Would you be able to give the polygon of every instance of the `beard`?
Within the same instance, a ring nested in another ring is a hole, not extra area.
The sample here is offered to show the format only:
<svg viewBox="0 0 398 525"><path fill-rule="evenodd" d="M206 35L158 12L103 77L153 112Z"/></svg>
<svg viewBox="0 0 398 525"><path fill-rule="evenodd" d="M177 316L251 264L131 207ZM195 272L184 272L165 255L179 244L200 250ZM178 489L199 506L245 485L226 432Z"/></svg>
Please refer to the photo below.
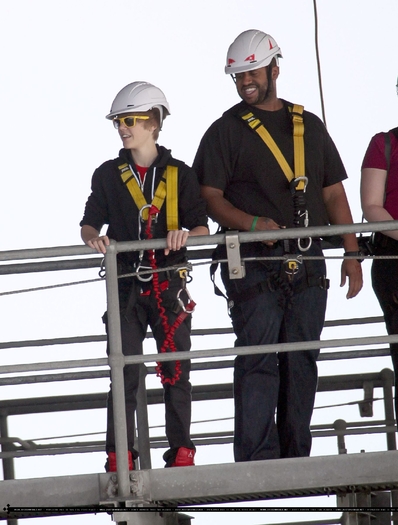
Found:
<svg viewBox="0 0 398 525"><path fill-rule="evenodd" d="M256 96L247 95L243 89L238 90L239 95L244 101L250 105L260 105L266 102L270 97L274 91L274 85L272 79L272 71L270 67L267 67L267 77L266 81L261 84L253 80L249 86L245 86L246 88L255 87L256 89Z"/></svg>

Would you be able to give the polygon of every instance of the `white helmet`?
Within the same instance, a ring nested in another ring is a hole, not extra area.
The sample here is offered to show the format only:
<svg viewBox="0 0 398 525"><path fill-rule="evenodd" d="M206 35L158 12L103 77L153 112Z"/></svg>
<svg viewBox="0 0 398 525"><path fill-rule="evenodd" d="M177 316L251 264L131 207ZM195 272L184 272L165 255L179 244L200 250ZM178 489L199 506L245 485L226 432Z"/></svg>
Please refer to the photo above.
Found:
<svg viewBox="0 0 398 525"><path fill-rule="evenodd" d="M160 126L164 118L170 114L170 108L163 92L155 86L146 82L137 81L127 85L117 94L112 104L110 112L105 118L112 120L116 116L128 113L145 112L155 107L159 109L160 113Z"/></svg>
<svg viewBox="0 0 398 525"><path fill-rule="evenodd" d="M269 65L273 58L282 57L281 51L275 40L270 35L258 30L247 30L240 34L229 47L227 55L227 59L225 69L225 74L234 74L254 70Z"/></svg>

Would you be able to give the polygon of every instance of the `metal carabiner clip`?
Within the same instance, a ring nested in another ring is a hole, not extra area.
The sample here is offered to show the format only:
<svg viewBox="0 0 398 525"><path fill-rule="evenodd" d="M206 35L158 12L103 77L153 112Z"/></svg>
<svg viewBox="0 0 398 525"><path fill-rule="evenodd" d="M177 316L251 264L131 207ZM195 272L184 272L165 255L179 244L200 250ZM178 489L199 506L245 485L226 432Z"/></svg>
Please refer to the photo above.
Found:
<svg viewBox="0 0 398 525"><path fill-rule="evenodd" d="M147 204L143 206L142 207L139 211L139 218L141 222L145 222L147 219L144 218L143 215L144 210L147 209L149 210L152 206L151 204ZM152 215L152 221L155 223L157 223L158 215L158 213ZM149 214L149 211L148 212Z"/></svg>
<svg viewBox="0 0 398 525"><path fill-rule="evenodd" d="M302 239L300 238L298 238L297 242L299 250L302 252L308 251L312 244L312 239L313 238L309 237L304 240L307 241L308 241L308 246L302 246L301 241L302 243Z"/></svg>
<svg viewBox="0 0 398 525"><path fill-rule="evenodd" d="M139 256L139 261L137 266L136 267L135 271L137 279L142 282L148 282L152 280L153 278L153 274L151 273L146 276L140 276L139 273L142 270L151 270L153 269L149 266L144 266L143 267L142 262L144 251L140 249Z"/></svg>
<svg viewBox="0 0 398 525"><path fill-rule="evenodd" d="M297 187L300 182L303 181L304 183L304 188L300 191L302 191L305 193L307 185L308 185L308 178L305 176L298 176L300 177L295 177L291 182L292 187L290 188L296 190Z"/></svg>
<svg viewBox="0 0 398 525"><path fill-rule="evenodd" d="M306 246L302 245L302 239L300 238L297 239L298 248L299 248L301 252L303 252L308 251L312 244L312 237L307 237L304 242L308 242L308 246L307 244ZM309 223L309 221L308 210L305 210L304 215L304 227L308 227Z"/></svg>
<svg viewBox="0 0 398 525"><path fill-rule="evenodd" d="M105 259L106 258L103 258L100 265L99 276L100 278L104 279L106 276Z"/></svg>
<svg viewBox="0 0 398 525"><path fill-rule="evenodd" d="M183 291L185 291L188 297L188 304L194 304L192 300L192 298L187 288L182 288L178 291L177 296L177 300L179 305L184 312L186 312L188 311L185 305L180 296ZM195 307L193 306L194 307L189 310L189 313L192 313L194 311Z"/></svg>
<svg viewBox="0 0 398 525"><path fill-rule="evenodd" d="M152 280L153 278L153 274L151 273L146 274L143 276L139 274L143 269L143 271L148 270L152 270L152 268L147 266L143 266L139 264L136 268L136 276L139 281L144 282L148 282Z"/></svg>

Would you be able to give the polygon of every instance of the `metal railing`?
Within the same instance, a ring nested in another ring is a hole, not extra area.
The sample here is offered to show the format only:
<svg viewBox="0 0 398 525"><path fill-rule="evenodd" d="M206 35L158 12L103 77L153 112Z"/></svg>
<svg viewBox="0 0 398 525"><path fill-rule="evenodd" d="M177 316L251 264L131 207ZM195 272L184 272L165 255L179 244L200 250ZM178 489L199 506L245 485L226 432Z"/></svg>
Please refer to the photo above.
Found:
<svg viewBox="0 0 398 525"><path fill-rule="evenodd" d="M119 243L111 242L105 257L108 322L110 354L108 358L75 360L0 366L0 385L25 384L31 380L30 376L4 377L9 374L28 373L63 370L63 374L51 374L36 376L35 381L46 382L64 380L86 379L107 376L109 364L113 389L119 498L128 498L130 490L127 456L127 438L124 399L123 368L125 364L143 364L176 360L173 354L154 354L125 357L122 352L121 341L116 259L117 253L147 249L161 249L166 247L165 239ZM14 262L0 265L0 273L4 275L17 273L89 268L98 267L100 258L92 257L94 251L84 245L62 247L6 251L0 253L0 262ZM207 363L194 363L204 358L211 359L247 354L295 351L307 349L350 347L397 343L397 336L360 337L273 345L262 345L216 349L193 350L189 352L179 352L179 359L190 359L197 369L231 366L232 362L214 361ZM354 232L386 231L396 229L398 225L398 221L304 228L261 232L239 233L239 243L258 241L313 237L334 236ZM4 342L0 344L0 350L9 348L104 341L105 336L86 336L44 340ZM387 436L389 450L395 449L395 432L390 381L389 388L383 387L388 400L385 422L378 422ZM207 247L226 243L228 238L224 233L206 236L188 238L187 247ZM344 352L344 358L371 357L389 354L388 349L363 349ZM339 449L345 449L341 437L352 432L347 424L346 428L313 429L321 433L331 432L340 438ZM46 261L35 263L15 263L15 261L29 261L33 259L46 259L77 256L91 256L87 259L60 261ZM144 447L151 442L147 433L140 443L144 466L150 464L150 460L145 461L150 449ZM3 465L13 457L12 452L3 442ZM339 359L339 353L322 353L319 359ZM103 368L99 370L84 372L65 372L66 369ZM214 329L197 330L197 335L214 334ZM1 417L1 436L7 438L7 429ZM197 258L208 257L209 249L197 254ZM232 333L230 328L220 329L219 333ZM145 412L141 411L138 415L145 423ZM380 322L382 318L371 318L368 322ZM360 319L353 319L352 324L364 322ZM360 432L359 424L354 432Z"/></svg>

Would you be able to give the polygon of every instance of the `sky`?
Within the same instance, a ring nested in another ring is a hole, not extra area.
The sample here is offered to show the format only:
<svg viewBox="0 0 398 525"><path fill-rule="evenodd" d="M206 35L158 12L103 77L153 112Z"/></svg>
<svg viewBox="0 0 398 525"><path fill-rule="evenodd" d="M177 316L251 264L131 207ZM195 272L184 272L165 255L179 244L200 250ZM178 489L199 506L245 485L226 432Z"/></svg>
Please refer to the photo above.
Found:
<svg viewBox="0 0 398 525"><path fill-rule="evenodd" d="M316 59L313 1L307 0L223 0L189 3L178 0L67 0L0 0L0 61L2 116L0 120L0 196L0 251L80 244L80 222L94 169L117 154L121 146L119 136L105 117L117 92L125 85L138 79L150 82L163 89L172 110L166 121L158 142L172 149L173 155L191 165L200 139L210 124L238 100L234 85L223 71L227 49L238 34L247 29L259 29L271 34L282 49L277 95L322 116ZM355 222L361 222L359 183L361 161L372 134L397 126L397 99L395 87L397 77L396 28L398 4L395 0L318 1L319 45L327 128L338 148L349 176L345 186ZM105 308L104 282L1 297L1 342L104 333L100 318ZM88 417L64 414L48 416L10 418L10 434L26 439L104 431L105 411L97 411ZM363 264L365 286L358 298L347 301L339 283L340 261L328 261L328 272L332 282L326 319L334 319L381 315L371 288L368 261ZM85 454L83 458L33 458L16 460L16 475L20 478L102 472L104 454ZM194 328L230 326L224 301L214 297L206 268L197 267L189 291L198 304L193 321ZM104 346L91 344L74 348L58 347L0 352L0 364L49 361L104 356ZM98 380L65 385L60 383L1 388L2 399L57 394L107 390L108 381ZM1 276L0 292L98 277L96 270L20 276ZM244 519L249 525L315 519L314 513L249 513ZM233 416L232 402L204 403L194 409L194 421ZM233 462L231 446L199 448L196 464ZM385 334L383 325L370 325L357 329L324 330L323 338ZM375 371L390 366L390 359L343 361L348 373ZM384 450L382 438L347 438L349 452ZM109 523L109 516L42 518L52 524ZM240 523L244 516L196 514L194 523ZM193 348L233 346L233 337L219 336L205 342L201 337L193 341ZM334 438L314 439L313 456L337 452ZM313 424L340 418L342 408L315 409ZM316 399L319 406L357 399L361 392L326 397L320 394ZM341 373L341 363L323 362L319 364L320 376ZM216 373L203 377L193 373L192 382L218 382ZM358 407L345 407L344 417L358 420ZM153 467L162 467L161 452L153 452ZM311 498L312 506L325 506L323 498ZM152 421L162 417L161 409L151 410ZM209 423L196 423L192 429L197 433ZM210 429L222 428L223 422L213 422ZM228 371L222 381L232 380Z"/></svg>

